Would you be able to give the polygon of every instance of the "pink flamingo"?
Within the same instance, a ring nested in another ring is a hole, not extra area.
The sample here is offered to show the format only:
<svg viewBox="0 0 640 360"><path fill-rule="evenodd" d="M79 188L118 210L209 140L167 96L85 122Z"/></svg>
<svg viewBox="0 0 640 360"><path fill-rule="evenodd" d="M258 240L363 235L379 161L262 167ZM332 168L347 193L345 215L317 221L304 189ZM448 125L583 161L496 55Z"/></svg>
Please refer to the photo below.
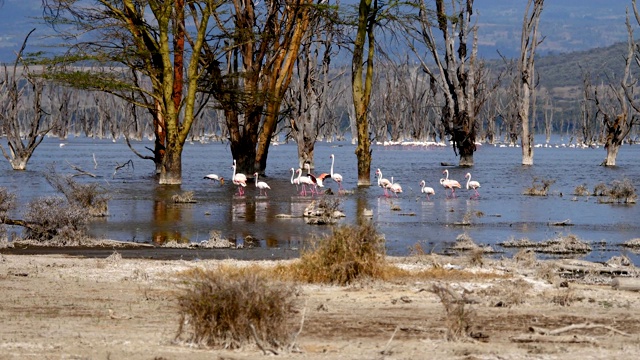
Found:
<svg viewBox="0 0 640 360"><path fill-rule="evenodd" d="M330 157L332 161L330 172L330 175L333 180L338 183L339 187L339 191L342 192L343 190L341 183L342 183L343 179L342 175L337 173L334 173L333 168L334 170L334 163L335 159L334 154L331 154Z"/></svg>
<svg viewBox="0 0 640 360"><path fill-rule="evenodd" d="M427 198L429 201L430 199L429 195L433 195L435 194L435 190L431 187L427 187L426 184L426 183L423 179L420 183L421 189L421 191L424 195L425 193Z"/></svg>
<svg viewBox="0 0 640 360"><path fill-rule="evenodd" d="M451 194L452 197L455 197L455 188L461 188L461 186L459 182L455 180L451 179L449 179L449 174L448 170L444 170L442 174L446 174L446 178L444 179L440 179L440 184L446 189L451 189L452 193Z"/></svg>
<svg viewBox="0 0 640 360"><path fill-rule="evenodd" d="M271 189L267 183L263 181L258 181L258 172L254 173L255 180L255 184L256 188L258 188L260 192L260 194L261 196L264 190L264 196L267 196L267 192L266 191L267 189Z"/></svg>
<svg viewBox="0 0 640 360"><path fill-rule="evenodd" d="M236 173L236 161L234 158L232 167L233 169L233 173L232 180L233 184L238 186L238 195L242 196L243 194L244 196L244 189L242 188L246 187L246 183L247 179L245 175L241 173Z"/></svg>
<svg viewBox="0 0 640 360"><path fill-rule="evenodd" d="M385 197L386 196L387 198L389 195L387 191L388 186L392 183L387 179L381 177L383 176L381 171L379 168L376 170L376 174L378 178L377 183L379 187L383 188Z"/></svg>
<svg viewBox="0 0 640 360"><path fill-rule="evenodd" d="M388 188L389 188L390 191L394 193L396 197L398 197L398 193L402 193L402 188L400 184L399 183L395 183L393 177L391 177L391 182Z"/></svg>
<svg viewBox="0 0 640 360"><path fill-rule="evenodd" d="M468 172L465 176L466 179L467 177L466 189L472 188L475 192L475 197L479 197L480 196L477 190L477 188L481 187L479 182L477 181L472 181L471 178L471 174L469 173Z"/></svg>
<svg viewBox="0 0 640 360"><path fill-rule="evenodd" d="M306 185L313 186L313 182L310 178L306 176L302 176L302 169L297 169L297 173L298 175L297 179L300 185L301 183L302 187L302 191L300 193L300 195L306 196ZM313 191L312 189L312 193L313 195Z"/></svg>

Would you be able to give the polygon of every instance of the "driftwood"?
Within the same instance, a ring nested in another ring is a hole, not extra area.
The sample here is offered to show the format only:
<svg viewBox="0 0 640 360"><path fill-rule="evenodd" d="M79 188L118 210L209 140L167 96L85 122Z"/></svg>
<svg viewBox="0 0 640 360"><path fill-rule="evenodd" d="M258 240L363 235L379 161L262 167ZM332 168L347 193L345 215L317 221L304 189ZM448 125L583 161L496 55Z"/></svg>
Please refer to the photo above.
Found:
<svg viewBox="0 0 640 360"><path fill-rule="evenodd" d="M627 278L619 277L613 279L611 283L612 288L616 290L636 291L640 291L640 279L636 278Z"/></svg>
<svg viewBox="0 0 640 360"><path fill-rule="evenodd" d="M572 224L570 219L566 219L566 220L558 222L553 222L549 223L549 226L574 226L574 224Z"/></svg>
<svg viewBox="0 0 640 360"><path fill-rule="evenodd" d="M68 165L73 169L79 172L79 174L75 174L71 176L79 176L84 175L89 176L94 178L98 177L96 175L87 171L86 171L79 167L70 163L67 160Z"/></svg>
<svg viewBox="0 0 640 360"><path fill-rule="evenodd" d="M534 326L529 327L530 334L519 335L511 338L513 342L527 343L534 342L567 343L596 343L596 339L592 337L583 335L561 335L561 334L575 330L603 329L624 336L631 336L631 335L607 325L587 323L583 323L581 324L574 324L552 330Z"/></svg>

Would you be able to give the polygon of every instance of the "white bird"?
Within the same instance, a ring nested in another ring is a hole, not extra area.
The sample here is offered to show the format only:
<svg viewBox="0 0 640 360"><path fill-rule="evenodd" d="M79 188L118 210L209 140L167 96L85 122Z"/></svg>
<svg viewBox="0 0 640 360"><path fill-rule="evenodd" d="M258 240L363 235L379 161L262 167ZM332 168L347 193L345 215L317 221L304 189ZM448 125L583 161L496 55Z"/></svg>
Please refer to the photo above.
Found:
<svg viewBox="0 0 640 360"><path fill-rule="evenodd" d="M204 179L208 179L214 181L218 181L222 186L224 183L224 178L215 174L208 174L204 176Z"/></svg>
<svg viewBox="0 0 640 360"><path fill-rule="evenodd" d="M306 176L302 176L302 169L298 168L300 169L297 169L298 179L297 177L298 181L302 186L302 190L300 194L304 196L306 196L306 185L309 185L311 189L314 184L312 180L308 177ZM312 196L313 194L313 189L312 191Z"/></svg>
<svg viewBox="0 0 640 360"><path fill-rule="evenodd" d="M427 187L426 184L426 183L423 179L420 183L421 189L421 191L424 195L425 193L427 198L429 201L430 199L429 195L433 195L435 194L435 190L431 187Z"/></svg>
<svg viewBox="0 0 640 360"><path fill-rule="evenodd" d="M342 185L341 184L343 180L342 174L334 173L334 164L335 158L334 154L331 154L330 157L332 161L330 172L330 175L333 180L338 183L339 187L339 191L343 191Z"/></svg>
<svg viewBox="0 0 640 360"><path fill-rule="evenodd" d="M233 173L232 180L233 184L238 186L238 195L244 195L244 189L242 188L246 187L246 183L247 179L245 174L240 173L236 173L236 161L234 158L232 167L233 169Z"/></svg>
<svg viewBox="0 0 640 360"><path fill-rule="evenodd" d="M398 183L394 183L394 180L392 176L391 179L391 183L388 188L392 192L398 197L397 193L402 193L402 188L400 184Z"/></svg>
<svg viewBox="0 0 640 360"><path fill-rule="evenodd" d="M269 185L266 182L262 181L258 181L258 172L254 173L255 181L255 186L260 190L260 194L261 196L264 190L264 196L267 196L267 189L271 189Z"/></svg>
<svg viewBox="0 0 640 360"><path fill-rule="evenodd" d="M471 174L469 173L468 172L465 176L466 179L467 177L466 189L472 188L475 192L476 193L475 197L479 197L479 192L478 194L477 188L479 188L481 187L479 182L477 181L471 181Z"/></svg>
<svg viewBox="0 0 640 360"><path fill-rule="evenodd" d="M387 179L381 177L383 176L381 171L379 168L376 170L376 174L378 178L378 180L377 182L379 187L382 187L384 191L384 195L388 197L389 195L387 191L388 186L392 183Z"/></svg>
<svg viewBox="0 0 640 360"><path fill-rule="evenodd" d="M451 179L449 179L449 174L448 170L444 170L442 174L446 174L446 178L444 179L440 179L440 184L446 189L451 189L452 191L451 196L455 198L455 188L461 188L461 186L459 182L455 180Z"/></svg>
<svg viewBox="0 0 640 360"><path fill-rule="evenodd" d="M291 176L291 184L294 184L296 187L296 191L298 191L299 180L298 178L294 178L296 172L294 168L290 168Z"/></svg>

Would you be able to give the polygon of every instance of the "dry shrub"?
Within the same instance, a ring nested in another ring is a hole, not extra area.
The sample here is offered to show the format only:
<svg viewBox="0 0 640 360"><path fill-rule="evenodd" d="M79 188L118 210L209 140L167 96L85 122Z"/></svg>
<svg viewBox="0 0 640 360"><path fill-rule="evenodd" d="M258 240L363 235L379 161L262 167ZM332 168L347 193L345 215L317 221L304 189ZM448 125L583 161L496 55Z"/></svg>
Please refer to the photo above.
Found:
<svg viewBox="0 0 640 360"><path fill-rule="evenodd" d="M534 287L528 282L522 279L516 279L514 280L506 280L495 282L494 284L487 288L482 289L477 292L478 295L496 298L495 306L508 307L524 304L528 296L526 293Z"/></svg>
<svg viewBox="0 0 640 360"><path fill-rule="evenodd" d="M6 219L9 211L15 209L16 205L16 195L8 191L8 189L4 187L0 187L0 217ZM9 243L7 237L7 231L5 223L0 223L0 248L4 248L9 247Z"/></svg>
<svg viewBox="0 0 640 360"><path fill-rule="evenodd" d="M96 183L88 183L82 184L75 181L72 176L65 176L57 174L53 166L49 166L49 171L45 174L45 178L54 189L64 195L69 203L84 209L92 216L108 216L108 197L105 190Z"/></svg>
<svg viewBox="0 0 640 360"><path fill-rule="evenodd" d="M272 281L267 276L244 271L205 270L197 269L184 274L185 289L178 295L178 307L180 322L176 338L200 345L235 349L254 342L262 348L267 346L277 349L283 348L291 339L293 333L292 329L296 289L293 285Z"/></svg>
<svg viewBox="0 0 640 360"><path fill-rule="evenodd" d="M40 242L46 242L51 245L67 246L72 245L80 245L87 237L87 232L88 214L84 209L74 204L70 204L60 197L45 197L34 200L27 205L28 209L25 215L25 219L28 225L24 234L26 239L30 239Z"/></svg>
<svg viewBox="0 0 640 360"><path fill-rule="evenodd" d="M606 185L605 183L601 182L594 186L593 195L596 196L605 196L608 194L609 190Z"/></svg>
<svg viewBox="0 0 640 360"><path fill-rule="evenodd" d="M553 296L552 294L551 302L558 305L563 306L570 306L571 304L579 299L574 293L572 290L567 288L568 289L564 289L557 291Z"/></svg>
<svg viewBox="0 0 640 360"><path fill-rule="evenodd" d="M521 264L527 267L532 267L537 264L537 260L536 255L534 251L530 249L522 249L515 254L514 253L513 259L516 263Z"/></svg>
<svg viewBox="0 0 640 360"><path fill-rule="evenodd" d="M439 298L445 309L445 322L447 329L447 340L454 341L464 339L470 337L471 321L475 314L471 309L465 307L466 301L464 294L459 294L457 293L447 285L433 284L433 285L430 291L436 294Z"/></svg>
<svg viewBox="0 0 640 360"><path fill-rule="evenodd" d="M321 239L314 238L310 248L302 251L299 261L291 269L293 278L312 283L329 283L343 285L349 284L361 278L372 278L376 279L383 278L386 266L385 257L385 239L369 221L361 225L342 225L334 227L332 233Z"/></svg>
<svg viewBox="0 0 640 360"><path fill-rule="evenodd" d="M587 188L586 184L580 184L582 185L578 185L574 190L574 194L577 196L589 196L590 194Z"/></svg>
<svg viewBox="0 0 640 360"><path fill-rule="evenodd" d="M531 187L525 189L524 194L532 196L547 196L550 186L554 184L556 180L548 179L539 179L535 176L532 180L532 183Z"/></svg>
<svg viewBox="0 0 640 360"><path fill-rule="evenodd" d="M180 194L176 194L172 195L172 199L174 203L195 203L196 201L194 198L194 191L186 191Z"/></svg>
<svg viewBox="0 0 640 360"><path fill-rule="evenodd" d="M545 253L556 254L566 254L583 253L587 253L591 251L591 246L587 243L581 240L575 235L570 234L565 236L561 236L561 235L554 239L548 240L540 244L540 247L536 249L536 251Z"/></svg>
<svg viewBox="0 0 640 360"><path fill-rule="evenodd" d="M610 202L625 203L635 203L637 198L636 190L631 181L627 177L623 180L614 180L608 194Z"/></svg>

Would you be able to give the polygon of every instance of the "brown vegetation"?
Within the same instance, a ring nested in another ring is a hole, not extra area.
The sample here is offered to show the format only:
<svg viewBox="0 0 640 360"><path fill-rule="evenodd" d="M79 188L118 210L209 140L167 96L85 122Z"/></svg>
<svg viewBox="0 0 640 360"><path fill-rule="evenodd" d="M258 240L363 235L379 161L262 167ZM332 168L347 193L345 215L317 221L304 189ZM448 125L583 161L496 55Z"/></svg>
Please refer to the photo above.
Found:
<svg viewBox="0 0 640 360"><path fill-rule="evenodd" d="M295 279L313 283L327 283L343 285L349 284L359 279L366 278L382 278L386 268L385 257L385 239L370 222L366 222L361 226L349 225L335 226L331 234L321 239L315 238L309 249L302 250L299 262L291 267L290 274Z"/></svg>
<svg viewBox="0 0 640 360"><path fill-rule="evenodd" d="M554 184L556 180L548 179L539 179L535 176L532 180L532 184L531 187L526 188L524 192L525 195L534 196L547 196L550 186Z"/></svg>
<svg viewBox="0 0 640 360"><path fill-rule="evenodd" d="M195 269L183 274L184 289L178 296L178 311L180 315L180 323L176 338L194 344L220 348L235 349L254 342L265 351L269 348L272 353L289 346L293 335L291 319L295 318L295 298L296 290L294 285L273 281L263 275L237 269L233 271L203 270Z"/></svg>
<svg viewBox="0 0 640 360"><path fill-rule="evenodd" d="M27 206L28 209L25 215L25 221L30 225L26 227L24 238L41 242L46 242L50 245L54 244L60 246L72 246L81 244L87 237L87 232L88 215L86 210L74 204L69 203L60 197L46 197L33 200Z"/></svg>
<svg viewBox="0 0 640 360"><path fill-rule="evenodd" d="M48 167L48 172L45 173L45 178L54 189L64 195L69 203L87 210L90 216L108 216L108 202L109 198L106 194L106 192L98 183L79 183L75 181L71 175L61 175L56 172L54 165Z"/></svg>

